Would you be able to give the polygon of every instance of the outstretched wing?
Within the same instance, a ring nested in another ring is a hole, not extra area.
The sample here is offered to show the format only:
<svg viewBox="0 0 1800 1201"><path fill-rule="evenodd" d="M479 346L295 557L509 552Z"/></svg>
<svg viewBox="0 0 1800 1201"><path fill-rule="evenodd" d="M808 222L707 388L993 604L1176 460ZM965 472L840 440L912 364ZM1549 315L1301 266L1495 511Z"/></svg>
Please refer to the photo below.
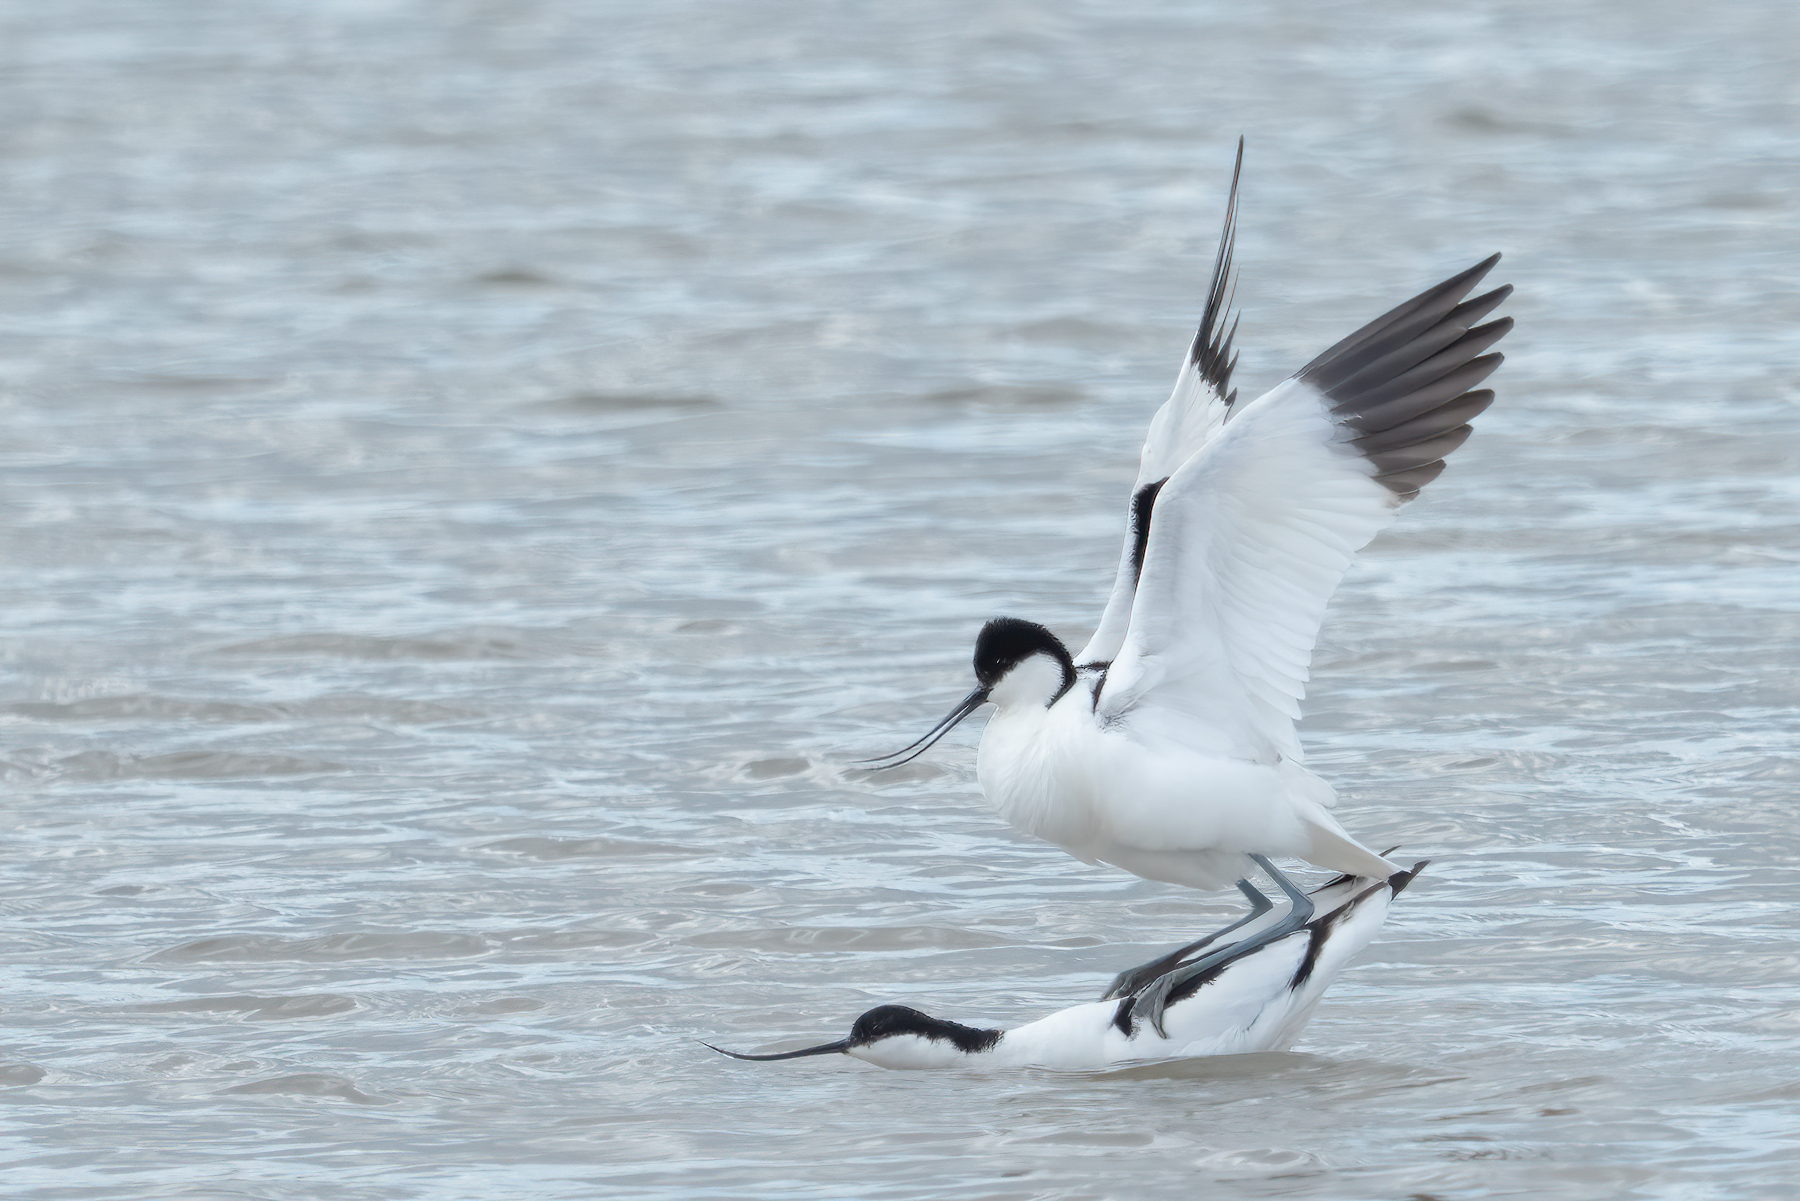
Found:
<svg viewBox="0 0 1800 1201"><path fill-rule="evenodd" d="M1095 707L1101 719L1178 730L1183 740L1231 756L1265 762L1302 758L1294 723L1326 605L1357 552L1444 466L1443 459L1469 436L1468 421L1492 403L1493 392L1471 390L1499 365L1502 355L1483 353L1512 327L1511 318L1474 326L1512 291L1508 286L1459 304L1499 259L1498 254L1396 308L1331 348L1267 394L1232 411L1228 422L1162 485L1151 510L1142 569L1123 642Z"/></svg>
<svg viewBox="0 0 1800 1201"><path fill-rule="evenodd" d="M1096 632L1076 660L1079 664L1112 661L1122 646L1143 561L1152 508L1162 484L1222 428L1238 394L1229 384L1237 357L1231 346L1238 325L1234 317L1226 327L1235 281L1232 275L1238 188L1245 144L1240 136L1224 222L1203 315L1170 397L1153 417L1145 440L1127 514L1127 531L1112 592Z"/></svg>

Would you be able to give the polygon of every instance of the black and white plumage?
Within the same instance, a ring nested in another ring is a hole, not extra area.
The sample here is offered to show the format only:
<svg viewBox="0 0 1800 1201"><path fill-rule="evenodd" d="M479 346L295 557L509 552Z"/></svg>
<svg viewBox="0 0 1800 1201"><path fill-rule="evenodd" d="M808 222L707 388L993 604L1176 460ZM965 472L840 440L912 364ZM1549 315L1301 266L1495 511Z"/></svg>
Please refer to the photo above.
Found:
<svg viewBox="0 0 1800 1201"><path fill-rule="evenodd" d="M902 1005L882 1005L860 1016L846 1039L792 1051L756 1054L721 1051L737 1059L776 1060L842 1053L886 1068L1029 1067L1065 1071L1100 1071L1165 1060L1289 1049L1304 1029L1319 1001L1351 958L1373 939L1383 924L1391 902L1425 864L1382 880L1340 877L1310 894L1315 916L1303 926L1265 943L1257 940L1277 920L1271 915L1245 926L1236 945L1246 950L1201 973L1191 975L1163 996L1160 1024L1148 1020L1137 997L1080 1004L1012 1030L984 1028L939 1019Z"/></svg>
<svg viewBox="0 0 1800 1201"><path fill-rule="evenodd" d="M1477 325L1511 292L1507 286L1464 300L1499 259L1497 254L1435 286L1357 330L1269 391L1246 404L1231 387L1237 318L1230 316L1238 176L1236 172L1203 317L1170 396L1150 422L1127 507L1127 533L1109 600L1092 638L1077 655L1041 625L1010 618L989 622L976 642L977 688L927 736L888 759L891 765L917 756L984 703L996 706L979 748L978 775L987 798L1009 822L1090 862L1108 862L1145 878L1206 889L1246 876L1253 856L1290 856L1336 872L1383 879L1398 868L1350 836L1332 813L1336 792L1306 767L1295 724L1324 610L1355 555L1437 473L1494 395L1477 387L1502 358L1485 352L1511 328L1510 318Z"/></svg>

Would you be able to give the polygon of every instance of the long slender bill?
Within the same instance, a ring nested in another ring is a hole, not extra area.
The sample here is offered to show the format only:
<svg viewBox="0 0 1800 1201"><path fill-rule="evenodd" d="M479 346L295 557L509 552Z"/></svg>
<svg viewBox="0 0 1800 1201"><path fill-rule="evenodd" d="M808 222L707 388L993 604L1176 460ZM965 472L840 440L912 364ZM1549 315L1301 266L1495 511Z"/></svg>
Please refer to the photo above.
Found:
<svg viewBox="0 0 1800 1201"><path fill-rule="evenodd" d="M703 1045L717 1052L735 1059L753 1061L766 1061L790 1059L833 1053L846 1052L851 1044L848 1038L835 1042L809 1048L782 1053L754 1054L740 1053L723 1049L701 1040Z"/></svg>
<svg viewBox="0 0 1800 1201"><path fill-rule="evenodd" d="M879 765L866 770L882 770L898 766L920 756L958 724L988 700L988 690L984 687L977 687L945 718L918 740L895 752L859 761Z"/></svg>

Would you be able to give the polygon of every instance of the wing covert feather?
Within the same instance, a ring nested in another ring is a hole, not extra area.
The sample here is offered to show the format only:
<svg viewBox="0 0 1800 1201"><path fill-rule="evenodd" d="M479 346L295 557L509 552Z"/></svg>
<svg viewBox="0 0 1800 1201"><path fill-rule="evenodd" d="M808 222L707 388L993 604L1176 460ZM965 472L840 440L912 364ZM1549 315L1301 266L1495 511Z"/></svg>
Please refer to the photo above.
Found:
<svg viewBox="0 0 1800 1201"><path fill-rule="evenodd" d="M1228 412L1229 419L1157 492L1126 628L1095 710L1102 721L1164 727L1192 745L1261 762L1303 757L1294 726L1326 606L1356 555L1444 465L1443 459L1469 436L1469 421L1492 403L1492 391L1470 391L1497 366L1502 356L1481 354L1511 328L1510 318L1470 329L1511 291L1507 287L1459 304L1498 259L1497 255L1412 299L1350 336L1265 395Z"/></svg>

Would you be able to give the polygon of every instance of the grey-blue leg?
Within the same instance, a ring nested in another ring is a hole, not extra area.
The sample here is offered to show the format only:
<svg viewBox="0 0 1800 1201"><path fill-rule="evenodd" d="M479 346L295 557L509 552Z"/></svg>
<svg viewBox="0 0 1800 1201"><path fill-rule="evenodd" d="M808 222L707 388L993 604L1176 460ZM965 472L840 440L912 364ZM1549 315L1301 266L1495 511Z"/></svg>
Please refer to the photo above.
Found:
<svg viewBox="0 0 1800 1201"><path fill-rule="evenodd" d="M1252 859L1286 895L1290 903L1289 912L1269 927L1190 963L1184 964L1154 980L1138 994L1134 994L1133 1015L1148 1020L1159 1035L1167 1037L1162 1022L1169 995L1182 984L1204 973L1224 966L1247 954L1304 928L1313 919L1314 907L1310 899L1263 855L1250 855Z"/></svg>
<svg viewBox="0 0 1800 1201"><path fill-rule="evenodd" d="M1241 879L1235 884L1252 906L1250 914L1231 924L1159 958L1119 974L1099 999L1109 1000L1135 994L1153 981L1179 966L1191 955L1210 945L1223 936L1245 925L1273 908L1273 903L1246 879Z"/></svg>

